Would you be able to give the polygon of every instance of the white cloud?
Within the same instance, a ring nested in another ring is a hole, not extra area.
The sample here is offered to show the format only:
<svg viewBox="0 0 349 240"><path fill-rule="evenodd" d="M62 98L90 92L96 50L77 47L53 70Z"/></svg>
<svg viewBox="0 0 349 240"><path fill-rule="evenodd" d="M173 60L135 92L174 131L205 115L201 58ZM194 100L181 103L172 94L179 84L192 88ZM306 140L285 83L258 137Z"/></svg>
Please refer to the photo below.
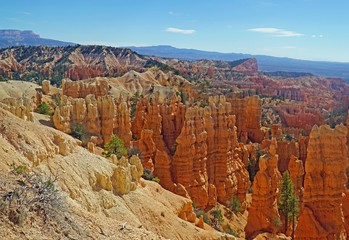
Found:
<svg viewBox="0 0 349 240"><path fill-rule="evenodd" d="M317 35L314 34L310 36L313 38L323 38L325 36L321 35L323 34Z"/></svg>
<svg viewBox="0 0 349 240"><path fill-rule="evenodd" d="M248 31L262 33L269 34L276 37L295 37L304 36L304 34L299 33L287 30L276 28L251 28L253 29L248 29Z"/></svg>
<svg viewBox="0 0 349 240"><path fill-rule="evenodd" d="M166 32L176 33L183 34L193 34L197 31L193 30L180 29L178 28L168 27L166 30Z"/></svg>

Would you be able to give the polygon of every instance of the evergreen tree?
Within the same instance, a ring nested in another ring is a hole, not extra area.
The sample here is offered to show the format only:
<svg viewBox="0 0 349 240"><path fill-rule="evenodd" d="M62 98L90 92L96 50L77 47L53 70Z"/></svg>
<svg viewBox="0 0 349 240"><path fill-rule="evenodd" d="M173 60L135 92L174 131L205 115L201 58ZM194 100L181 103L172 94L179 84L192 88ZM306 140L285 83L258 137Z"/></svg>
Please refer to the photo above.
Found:
<svg viewBox="0 0 349 240"><path fill-rule="evenodd" d="M119 158L126 155L127 154L127 150L124 145L124 143L120 138L115 135L112 135L110 142L104 145L104 150L103 154L105 157L109 157L113 154L114 154Z"/></svg>
<svg viewBox="0 0 349 240"><path fill-rule="evenodd" d="M298 216L299 212L299 200L297 196L295 194L293 184L288 171L285 171L282 178L281 190L280 195L279 210L285 221L285 225L284 232L286 233L287 230L289 225L289 221L292 221L292 239L294 236L295 222Z"/></svg>

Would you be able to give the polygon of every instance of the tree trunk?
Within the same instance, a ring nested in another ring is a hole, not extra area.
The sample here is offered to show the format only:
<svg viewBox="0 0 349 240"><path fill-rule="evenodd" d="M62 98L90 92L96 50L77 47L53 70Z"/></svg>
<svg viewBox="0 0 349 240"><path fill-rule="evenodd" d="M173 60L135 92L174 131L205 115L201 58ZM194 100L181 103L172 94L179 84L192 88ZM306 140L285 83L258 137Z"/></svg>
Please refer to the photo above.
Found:
<svg viewBox="0 0 349 240"><path fill-rule="evenodd" d="M293 209L292 214L292 235L291 236L292 240L294 239L295 227L295 213Z"/></svg>

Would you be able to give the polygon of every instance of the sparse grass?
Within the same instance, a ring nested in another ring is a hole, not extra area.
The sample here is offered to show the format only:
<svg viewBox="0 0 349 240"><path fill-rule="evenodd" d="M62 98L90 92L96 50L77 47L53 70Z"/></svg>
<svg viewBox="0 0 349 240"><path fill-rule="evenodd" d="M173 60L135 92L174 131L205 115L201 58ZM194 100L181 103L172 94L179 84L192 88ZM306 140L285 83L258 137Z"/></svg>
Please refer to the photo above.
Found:
<svg viewBox="0 0 349 240"><path fill-rule="evenodd" d="M13 170L11 172L17 179L17 185L15 185L13 189L2 192L2 197L0 201L0 214L7 216L10 221L18 225L22 225L27 219L28 213L35 213L42 218L45 222L50 219L56 218L59 214L57 212L65 209L65 205L61 196L55 186L56 179L53 179L49 177L42 176L36 173L27 173L27 168L22 165L17 166L13 163L11 166Z"/></svg>

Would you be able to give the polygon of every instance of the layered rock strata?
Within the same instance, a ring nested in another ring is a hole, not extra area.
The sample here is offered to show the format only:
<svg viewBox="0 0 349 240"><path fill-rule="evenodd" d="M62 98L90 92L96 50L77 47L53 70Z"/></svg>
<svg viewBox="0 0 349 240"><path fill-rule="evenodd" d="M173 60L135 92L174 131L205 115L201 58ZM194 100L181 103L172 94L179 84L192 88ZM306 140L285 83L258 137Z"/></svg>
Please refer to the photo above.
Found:
<svg viewBox="0 0 349 240"><path fill-rule="evenodd" d="M93 82L71 81L67 79L63 79L62 82L62 87L63 95L69 96L75 98L84 98L88 95L93 93L96 97L109 95L108 94L109 90L109 86L106 80L102 80L94 79ZM44 95L48 93L45 93L46 85L45 86L43 82L43 89Z"/></svg>
<svg viewBox="0 0 349 240"><path fill-rule="evenodd" d="M269 153L260 157L259 162L259 170L255 176L252 188L253 192L252 197L252 203L250 208L245 231L247 239L252 239L261 232L277 233L278 229L278 221L280 221L280 217L278 211L277 201L278 197L279 187L281 179L281 175L277 168L278 157L276 147L277 149L277 143L275 139L273 139L270 146Z"/></svg>
<svg viewBox="0 0 349 240"><path fill-rule="evenodd" d="M236 122L238 138L243 142L246 142L249 138L253 142L260 142L264 139L264 134L261 130L261 123L262 107L260 98L257 96L251 96L253 97L239 98L234 98L230 100L232 107L232 114L236 115Z"/></svg>
<svg viewBox="0 0 349 240"><path fill-rule="evenodd" d="M331 129L327 124L319 127L314 126L310 134L307 159L305 165L304 195L303 200L304 207L299 219L298 225L295 233L297 239L346 239L347 235L343 218L342 203L342 196L345 191L345 186L347 179L345 172L348 165L347 149L346 142L347 130L345 126L341 125L337 125L335 129Z"/></svg>
<svg viewBox="0 0 349 240"><path fill-rule="evenodd" d="M130 121L129 110L126 102L116 99L111 96L104 96L96 97L93 95L89 95L84 98L73 98L65 96L62 96L59 106L55 110L53 117L53 123L55 128L66 133L71 133L73 126L80 123L84 128L87 134L98 137L98 144L106 143L110 141L111 136L114 134L120 137L124 142L126 146L130 146L131 137L132 137L130 129Z"/></svg>
<svg viewBox="0 0 349 240"><path fill-rule="evenodd" d="M34 101L33 99L23 98L4 98L0 103L0 107L10 112L16 116L22 119L30 121L33 121L33 119Z"/></svg>
<svg viewBox="0 0 349 240"><path fill-rule="evenodd" d="M186 107L180 102L180 98L173 96L168 102L160 104L157 98L150 100L142 99L138 102L134 120L132 124L132 131L135 138L135 145L142 150L142 162L145 167L154 170L154 174L160 178L160 185L183 196L190 197L196 204L200 208L213 205L218 201L228 205L233 195L237 196L240 202L244 202L249 183L248 173L243 162L248 156L247 150L240 146L237 141L235 118L231 113L231 105L223 97L209 98L209 106L204 108L196 107Z"/></svg>

